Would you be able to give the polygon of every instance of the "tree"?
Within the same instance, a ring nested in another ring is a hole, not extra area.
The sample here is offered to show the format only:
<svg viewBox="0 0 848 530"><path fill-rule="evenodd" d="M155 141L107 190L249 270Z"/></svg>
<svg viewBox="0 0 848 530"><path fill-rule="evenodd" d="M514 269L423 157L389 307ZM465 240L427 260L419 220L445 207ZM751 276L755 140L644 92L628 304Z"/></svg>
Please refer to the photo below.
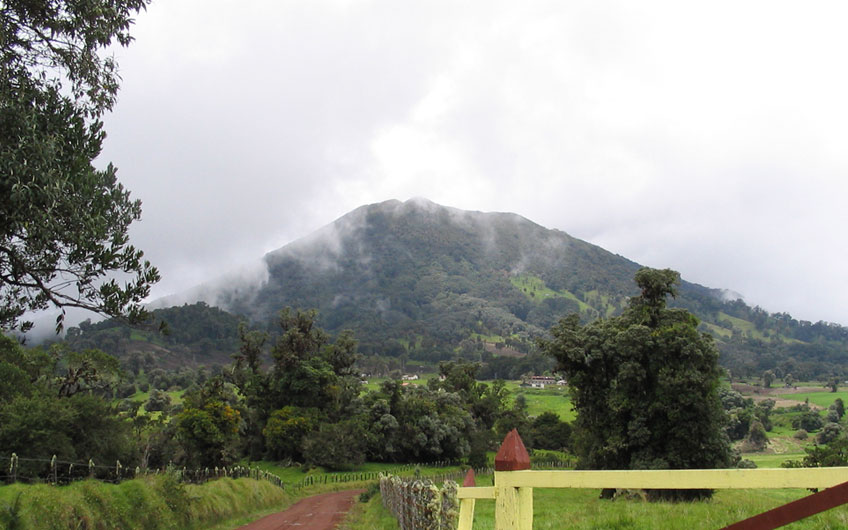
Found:
<svg viewBox="0 0 848 530"><path fill-rule="evenodd" d="M222 378L209 379L198 392L186 396L184 410L175 417L177 439L184 449L183 463L193 466L208 467L230 465L235 459L235 445L238 441L239 426L241 417L240 412L232 407L230 402L235 399L225 386Z"/></svg>
<svg viewBox="0 0 848 530"><path fill-rule="evenodd" d="M159 411L163 411L167 412L171 405L171 400L170 396L167 392L156 389L153 389L150 393L148 400L145 406L145 410L149 412Z"/></svg>
<svg viewBox="0 0 848 530"><path fill-rule="evenodd" d="M271 369L264 368L265 345L268 339L265 333L249 330L244 324L238 328L241 344L239 353L235 355L231 378L248 405L246 434L251 456L258 457L267 450L273 456L284 458L299 458L303 453L300 441L323 421L338 422L354 413L361 385L353 370L357 345L351 333L343 330L333 343L324 331L315 324L316 311L296 311L286 308L279 315L280 334L270 349ZM296 440L284 439L296 435Z"/></svg>
<svg viewBox="0 0 848 530"><path fill-rule="evenodd" d="M675 295L680 276L674 271L642 268L634 276L642 294L631 299L628 307L621 316L592 322L582 327L577 314L565 317L551 331L552 339L540 341L540 347L557 361L556 370L565 374L569 381L573 404L578 414L572 439L581 467L593 469L687 469L727 467L730 463L729 441L723 429L725 418L718 392L721 371L718 365L718 355L710 336L697 332L698 320L686 310L666 308L666 297ZM708 492L676 492L666 494L677 498L703 495Z"/></svg>
<svg viewBox="0 0 848 530"><path fill-rule="evenodd" d="M126 463L131 463L133 450L130 446L130 425L120 417L117 409L112 405L109 368L117 366L118 360L97 351L78 353L62 348L51 348L49 353L39 349L26 349L10 338L0 334L0 447L30 458L50 458L53 454L65 460L93 458L97 461L121 460Z"/></svg>
<svg viewBox="0 0 848 530"><path fill-rule="evenodd" d="M763 425L758 419L751 422L749 431L742 445L743 451L750 452L762 451L769 442Z"/></svg>
<svg viewBox="0 0 848 530"><path fill-rule="evenodd" d="M129 31L133 15L145 7L149 0L37 0L0 3L0 329L29 329L33 323L23 320L26 312L54 307L63 310L57 320L57 332L63 328L64 308L77 307L138 322L148 316L141 303L160 275L128 241L128 226L141 216L141 206L116 179L116 168L110 164L105 170L96 169L91 162L99 155L105 135L101 117L114 106L118 87L117 65L113 57L101 57L101 52L115 43L125 46L131 42ZM127 279L122 285L112 275L116 273Z"/></svg>
<svg viewBox="0 0 848 530"><path fill-rule="evenodd" d="M772 383L775 378L774 372L770 370L766 370L762 375L763 385L764 388L770 388Z"/></svg>
<svg viewBox="0 0 848 530"><path fill-rule="evenodd" d="M841 420L845 412L845 408L843 400L840 398L836 398L834 402L830 407L832 409L836 412L839 420Z"/></svg>

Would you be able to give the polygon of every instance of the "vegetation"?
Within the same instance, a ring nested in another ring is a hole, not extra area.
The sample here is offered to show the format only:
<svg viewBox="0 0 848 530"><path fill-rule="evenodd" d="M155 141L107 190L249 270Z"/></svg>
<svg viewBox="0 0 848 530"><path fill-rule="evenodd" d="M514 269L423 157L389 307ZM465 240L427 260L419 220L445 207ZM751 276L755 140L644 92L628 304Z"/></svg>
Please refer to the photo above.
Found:
<svg viewBox="0 0 848 530"><path fill-rule="evenodd" d="M28 329L32 324L22 319L26 312L53 307L63 309L57 320L57 332L62 329L65 307L77 307L140 322L147 315L141 303L160 275L128 241L128 226L142 215L140 202L132 199L116 178L116 169L111 165L100 171L91 164L100 153L105 136L101 116L115 104L118 87L117 65L112 57L101 57L100 53L116 43L126 47L131 41L129 30L133 16L147 5L147 0L65 2L54 0L32 2L4 2L0 7L0 235L0 329ZM109 276L116 271L130 277L123 285Z"/></svg>
<svg viewBox="0 0 848 530"><path fill-rule="evenodd" d="M61 487L17 484L0 487L0 526L7 528L29 529L102 528L142 529L185 528L206 528L212 523L272 506L279 508L291 500L291 495L280 488L267 482L244 478L234 480L226 478L200 485L182 485L166 475L126 481L116 485L95 481L82 481Z"/></svg>
<svg viewBox="0 0 848 530"><path fill-rule="evenodd" d="M619 498L612 502L598 498L597 490L535 489L534 494L534 529L558 529L567 524L569 528L588 529L639 529L678 530L682 528L710 530L723 527L808 495L807 490L717 490L709 502L690 503L670 502L643 502L641 498L633 499ZM840 507L792 525L787 528L802 529L843 528L848 520L848 508ZM477 501L475 512L474 529L494 529L494 502ZM482 480L477 484L486 485Z"/></svg>
<svg viewBox="0 0 848 530"><path fill-rule="evenodd" d="M140 354L154 356L157 366L222 363L238 348L238 321L241 314L272 340L280 333L275 314L282 306L318 308L318 324L333 337L350 328L358 339L361 369L374 376L400 375L412 367L430 366L456 358L484 364L478 373L484 379L518 379L528 373L541 373L553 368L550 358L539 354L535 341L568 312L577 312L583 325L599 317L612 318L626 309L628 297L639 294L631 280L639 265L556 231L550 231L514 215L459 212L421 201L404 203L391 202L363 207L333 224L334 244L318 236L270 254L266 259L271 277L250 301L237 291L220 293L229 313L201 304L156 310L156 316L170 324L171 336L134 331L117 322L81 325L68 336L77 349L98 348L122 358ZM770 313L739 300L727 301L721 291L681 281L677 295L668 306L690 311L700 319L699 330L710 333L731 379L758 378L770 370L772 386L814 380L830 383L848 379L848 330L836 324L798 320L784 313Z"/></svg>
<svg viewBox="0 0 848 530"><path fill-rule="evenodd" d="M621 316L581 326L576 315L564 318L552 331L553 339L542 343L544 349L557 360L557 367L569 380L573 403L577 412L575 446L582 467L592 469L698 469L726 467L730 464L729 444L723 428L724 416L718 393L719 376L718 355L709 337L696 332L698 321L685 310L666 308L666 296L675 294L679 275L673 271L642 269L634 276L642 294L631 299L629 307Z"/></svg>

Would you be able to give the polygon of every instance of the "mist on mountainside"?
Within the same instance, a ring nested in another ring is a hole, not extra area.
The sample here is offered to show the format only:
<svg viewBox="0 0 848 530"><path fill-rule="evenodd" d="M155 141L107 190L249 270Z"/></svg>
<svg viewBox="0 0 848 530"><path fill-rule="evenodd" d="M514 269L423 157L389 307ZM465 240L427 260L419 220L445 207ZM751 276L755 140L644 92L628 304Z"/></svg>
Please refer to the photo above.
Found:
<svg viewBox="0 0 848 530"><path fill-rule="evenodd" d="M196 363L215 357L227 361L239 318L256 328L276 332L276 317L282 308L317 309L319 325L334 335L347 328L354 332L362 355L409 358L432 363L458 357L479 361L501 356L519 356L536 353L536 340L563 316L576 312L584 322L619 314L637 291L633 278L639 264L556 230L549 230L517 214L472 212L441 206L422 198L404 202L392 201L363 206L295 242L271 252L249 266L154 303L158 313L189 327L179 338L162 339L157 346L177 360L181 354L170 351L180 343ZM808 373L837 370L848 344L848 333L841 326L800 321L747 306L738 294L682 281L677 297L669 304L687 309L699 317L701 331L713 335L722 354L722 363L735 373L758 373L782 363L781 372ZM89 331L114 326L108 322L89 326ZM809 356L816 357L815 367L804 360ZM113 336L108 342L111 348L117 343ZM219 325L229 328L224 331L212 329Z"/></svg>

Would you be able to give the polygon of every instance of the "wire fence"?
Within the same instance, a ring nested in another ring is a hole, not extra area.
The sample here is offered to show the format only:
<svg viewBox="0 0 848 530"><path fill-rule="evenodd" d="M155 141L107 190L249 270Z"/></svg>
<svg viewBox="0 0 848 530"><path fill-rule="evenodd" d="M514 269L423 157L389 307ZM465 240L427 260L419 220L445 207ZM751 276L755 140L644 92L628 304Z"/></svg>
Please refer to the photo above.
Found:
<svg viewBox="0 0 848 530"><path fill-rule="evenodd" d="M44 483L56 485L65 485L78 480L93 479L104 482L115 483L150 475L169 474L181 482L197 484L224 477L237 478L247 477L267 481L284 489L285 485L279 476L258 468L237 466L189 469L185 467L180 468L172 465L159 469L152 469L123 466L119 460L110 465L97 464L91 459L87 462L73 462L60 460L54 455L51 459L23 458L14 453L7 458L8 466L3 466L0 475L0 483Z"/></svg>
<svg viewBox="0 0 848 530"><path fill-rule="evenodd" d="M66 485L78 480L93 479L104 482L115 483L148 475L169 474L184 483L198 484L224 477L237 478L247 477L267 481L281 488L295 490L321 484L337 484L353 482L378 481L381 473L402 474L419 469L423 466L438 467L458 466L459 462L449 461L432 462L425 464L401 464L395 467L378 471L357 471L341 473L325 473L309 475L298 481L284 482L277 474L252 466L239 466L203 468L190 468L171 465L161 468L126 467L119 461L108 465L95 463L91 458L86 462L73 462L59 459L54 455L51 459L19 457L16 453L9 455L0 455L8 464L0 468L0 484L21 483L44 483L56 485ZM461 471L443 473L430 477L436 480L459 476Z"/></svg>
<svg viewBox="0 0 848 530"><path fill-rule="evenodd" d="M105 482L115 483L144 476L168 473L184 483L198 484L224 477L235 478L247 477L267 481L281 488L295 490L321 484L338 484L352 482L378 481L382 475L400 475L425 467L452 467L462 465L455 461L441 461L424 464L402 464L392 468L379 471L359 471L340 473L324 473L307 476L300 480L286 483L277 475L257 467L242 466L194 468L178 467L173 465L154 469L135 467L125 467L119 460L112 464L99 464L90 459L86 462L72 462L58 459L55 455L50 459L30 458L19 457L13 452L10 456L0 456L9 464L0 468L0 483L46 483L56 485L65 485L78 480L93 479ZM440 483L448 480L459 481L466 472L457 470L434 474L427 474L426 478L434 483ZM533 469L553 469L574 467L571 461L533 462ZM492 468L482 468L475 470L478 474L491 474Z"/></svg>

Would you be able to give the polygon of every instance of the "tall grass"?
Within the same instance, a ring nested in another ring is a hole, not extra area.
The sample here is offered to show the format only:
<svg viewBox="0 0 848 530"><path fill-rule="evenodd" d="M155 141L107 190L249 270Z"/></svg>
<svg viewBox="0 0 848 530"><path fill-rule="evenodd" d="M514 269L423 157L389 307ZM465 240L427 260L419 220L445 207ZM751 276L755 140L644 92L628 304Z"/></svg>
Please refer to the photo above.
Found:
<svg viewBox="0 0 848 530"><path fill-rule="evenodd" d="M256 511L274 505L285 505L291 496L281 489L267 482L244 478L235 480L226 478L199 485L183 485L168 476L154 476L122 482L117 485L89 480L77 482L67 486L35 485L16 484L0 487L0 528L29 529L134 529L203 528L217 521Z"/></svg>

